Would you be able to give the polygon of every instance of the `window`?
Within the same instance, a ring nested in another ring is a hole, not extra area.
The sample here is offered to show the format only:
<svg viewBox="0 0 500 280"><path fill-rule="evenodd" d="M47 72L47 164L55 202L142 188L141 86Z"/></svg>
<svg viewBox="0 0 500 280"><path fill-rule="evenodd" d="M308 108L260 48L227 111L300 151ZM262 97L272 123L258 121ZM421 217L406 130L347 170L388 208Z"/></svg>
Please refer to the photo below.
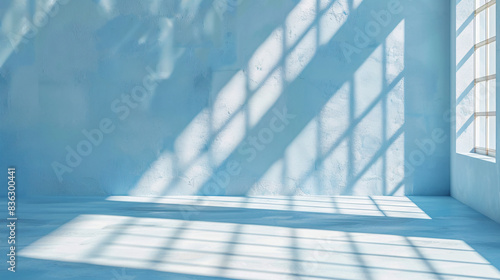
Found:
<svg viewBox="0 0 500 280"><path fill-rule="evenodd" d="M474 122L474 132L475 136L474 143L474 152L492 156L496 156L496 0L476 0L474 23L475 27L475 48L474 52L475 66L475 78L474 82L475 86L474 101L475 105Z"/></svg>

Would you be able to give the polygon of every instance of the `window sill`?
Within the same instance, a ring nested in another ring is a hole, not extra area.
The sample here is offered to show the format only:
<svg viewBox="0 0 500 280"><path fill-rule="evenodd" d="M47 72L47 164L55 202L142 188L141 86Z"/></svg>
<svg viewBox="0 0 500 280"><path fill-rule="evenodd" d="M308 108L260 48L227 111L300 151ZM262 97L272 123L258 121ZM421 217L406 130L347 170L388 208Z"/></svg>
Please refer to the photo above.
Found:
<svg viewBox="0 0 500 280"><path fill-rule="evenodd" d="M469 152L470 153L458 153L458 154L472 158L479 159L477 160L482 160L487 162L496 163L496 157L489 156L477 153L473 153Z"/></svg>

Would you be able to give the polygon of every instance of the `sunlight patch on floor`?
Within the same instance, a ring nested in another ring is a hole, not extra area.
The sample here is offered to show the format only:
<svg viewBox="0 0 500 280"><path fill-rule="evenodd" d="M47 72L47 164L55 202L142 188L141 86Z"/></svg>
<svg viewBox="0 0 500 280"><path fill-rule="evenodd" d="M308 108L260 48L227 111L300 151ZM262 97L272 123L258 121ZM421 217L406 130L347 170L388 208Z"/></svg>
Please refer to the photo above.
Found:
<svg viewBox="0 0 500 280"><path fill-rule="evenodd" d="M325 279L333 276L351 279L395 279L471 279L500 277L500 272L471 247L461 240L401 236L397 235L363 233L230 223L106 215L80 215L50 234L40 239L21 251L20 256L39 259L154 270L158 271L243 279L291 279L295 274L305 279ZM382 204L395 200L379 199ZM254 198L262 204L267 200ZM406 202L397 200L403 208ZM307 205L309 201L305 199L302 203ZM356 198L346 199L356 202ZM220 203L230 203L221 199Z"/></svg>

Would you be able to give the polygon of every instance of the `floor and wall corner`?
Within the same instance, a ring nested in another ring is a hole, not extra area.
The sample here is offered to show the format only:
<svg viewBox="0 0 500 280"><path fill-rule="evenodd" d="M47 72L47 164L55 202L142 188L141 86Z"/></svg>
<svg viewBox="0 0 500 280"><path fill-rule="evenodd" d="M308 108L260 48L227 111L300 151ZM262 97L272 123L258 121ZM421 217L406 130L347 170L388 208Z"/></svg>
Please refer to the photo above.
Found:
<svg viewBox="0 0 500 280"><path fill-rule="evenodd" d="M149 279L500 279L500 167L497 162L496 87L496 0L42 0L9 0L0 2L0 170L4 175L0 204L4 217L0 241L1 261L0 279L91 279L116 280Z"/></svg>

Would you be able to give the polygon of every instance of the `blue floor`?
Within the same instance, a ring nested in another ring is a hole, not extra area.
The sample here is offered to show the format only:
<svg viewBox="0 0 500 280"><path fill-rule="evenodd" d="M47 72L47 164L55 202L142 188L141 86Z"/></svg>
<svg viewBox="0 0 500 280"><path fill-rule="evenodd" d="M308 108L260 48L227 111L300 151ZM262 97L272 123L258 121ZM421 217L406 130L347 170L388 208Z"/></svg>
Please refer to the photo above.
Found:
<svg viewBox="0 0 500 280"><path fill-rule="evenodd" d="M105 198L40 198L19 202L17 238L17 272L0 271L0 279L104 279L108 280L159 279L500 279L500 225L450 197L173 197L149 198L116 196ZM7 251L6 246L2 244L2 251Z"/></svg>

